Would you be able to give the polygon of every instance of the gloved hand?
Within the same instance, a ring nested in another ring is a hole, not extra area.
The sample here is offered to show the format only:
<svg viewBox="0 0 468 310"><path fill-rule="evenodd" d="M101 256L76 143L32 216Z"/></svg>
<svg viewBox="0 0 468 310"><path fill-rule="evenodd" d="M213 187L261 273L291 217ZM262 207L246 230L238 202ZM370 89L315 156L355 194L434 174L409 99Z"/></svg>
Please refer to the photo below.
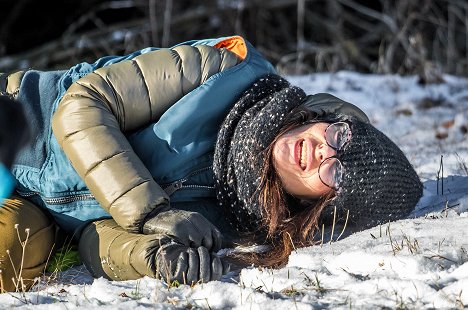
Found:
<svg viewBox="0 0 468 310"><path fill-rule="evenodd" d="M231 265L226 262L227 258L220 258L205 247L191 248L175 241L164 235L155 234L151 235L132 233L125 230L112 219L94 221L83 229L80 239L79 246L80 257L88 270L95 278L102 277L114 280L132 280L147 276L160 278L171 283L176 279L181 284L185 283L190 284L200 280L206 282L212 280L217 280L223 275L229 272Z"/></svg>
<svg viewBox="0 0 468 310"><path fill-rule="evenodd" d="M173 242L161 246L156 256L157 273L161 276L163 280L170 282L177 281L182 284L188 284L190 285L199 281L203 283L214 280L219 280L221 276L229 272L230 266L214 253L210 253L206 247L200 246L197 248L193 248Z"/></svg>
<svg viewBox="0 0 468 310"><path fill-rule="evenodd" d="M149 219L143 226L142 232L145 234L164 234L174 239L183 245L188 247L197 248L201 246L212 252L217 252L222 247L222 234L215 226L199 213L195 212L171 209L171 210L161 212L154 217Z"/></svg>

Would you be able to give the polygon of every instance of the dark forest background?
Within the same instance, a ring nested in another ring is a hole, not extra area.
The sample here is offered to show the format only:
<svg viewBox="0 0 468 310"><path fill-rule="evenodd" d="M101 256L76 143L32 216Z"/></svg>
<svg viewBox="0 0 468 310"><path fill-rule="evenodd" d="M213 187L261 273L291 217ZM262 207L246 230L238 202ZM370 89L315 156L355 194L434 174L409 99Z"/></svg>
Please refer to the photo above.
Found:
<svg viewBox="0 0 468 310"><path fill-rule="evenodd" d="M29 68L41 70L66 68L75 63L83 61L93 61L102 56L112 54L124 54L148 46L167 47L187 40L239 34L244 36L251 42L284 74L301 74L326 71L351 70L368 73L418 74L423 82L438 82L442 73L468 76L468 0L270 0L266 1L246 0L115 0L111 1L95 0L44 0L1 0L0 21L0 72Z"/></svg>

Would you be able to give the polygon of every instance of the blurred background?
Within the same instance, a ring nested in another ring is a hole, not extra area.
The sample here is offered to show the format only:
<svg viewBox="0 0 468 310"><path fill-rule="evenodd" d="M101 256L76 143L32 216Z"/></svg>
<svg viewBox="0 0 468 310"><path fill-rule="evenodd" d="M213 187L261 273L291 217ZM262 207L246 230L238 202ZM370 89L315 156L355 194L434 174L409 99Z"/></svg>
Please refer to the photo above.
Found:
<svg viewBox="0 0 468 310"><path fill-rule="evenodd" d="M92 61L104 55L120 55L149 46L168 47L187 40L207 38L237 34L244 36L274 64L280 73L289 75L348 70L366 73L393 73L405 75L418 74L421 83L436 83L441 81L441 74L445 73L468 77L468 0L262 0L115 0L111 1L97 0L1 0L0 23L0 72L29 68L40 70L66 68L80 61Z"/></svg>

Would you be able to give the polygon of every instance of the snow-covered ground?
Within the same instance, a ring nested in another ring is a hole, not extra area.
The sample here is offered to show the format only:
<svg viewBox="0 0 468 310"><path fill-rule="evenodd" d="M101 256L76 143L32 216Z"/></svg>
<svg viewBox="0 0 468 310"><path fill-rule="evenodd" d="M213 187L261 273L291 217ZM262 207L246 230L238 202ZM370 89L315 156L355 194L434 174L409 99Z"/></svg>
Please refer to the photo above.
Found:
<svg viewBox="0 0 468 310"><path fill-rule="evenodd" d="M168 287L163 281L147 278L134 281L112 282L102 279L93 279L83 267L73 268L59 275L58 280L42 283L29 293L0 294L0 308L39 309L101 308L105 309L182 308L221 309L341 309L373 309L377 308L424 309L454 309L468 307L468 79L445 76L445 83L434 85L418 85L416 77L403 77L388 75L366 75L349 72L341 72L334 74L317 74L305 76L288 76L290 82L305 89L307 93L328 92L357 105L368 114L374 125L388 135L404 150L424 183L424 195L412 214L406 219L354 233L348 227L341 239L335 240L340 231L336 228L334 240L330 241L331 231L327 227L322 245L299 249L292 253L287 266L279 270L246 268L238 274L233 272L219 281L191 286Z"/></svg>

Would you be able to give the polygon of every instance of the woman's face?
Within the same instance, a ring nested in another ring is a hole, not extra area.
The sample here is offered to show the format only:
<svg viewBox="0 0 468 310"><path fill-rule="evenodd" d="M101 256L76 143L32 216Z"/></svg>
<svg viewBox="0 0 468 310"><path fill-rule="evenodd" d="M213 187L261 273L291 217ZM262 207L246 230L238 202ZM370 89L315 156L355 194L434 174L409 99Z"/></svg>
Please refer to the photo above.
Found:
<svg viewBox="0 0 468 310"><path fill-rule="evenodd" d="M302 199L315 199L331 191L331 188L322 183L318 174L318 167L323 160L336 154L336 151L327 144L325 138L325 130L329 124L324 122L308 124L293 129L280 136L273 146L273 159L276 170L279 175L285 190L292 195Z"/></svg>

